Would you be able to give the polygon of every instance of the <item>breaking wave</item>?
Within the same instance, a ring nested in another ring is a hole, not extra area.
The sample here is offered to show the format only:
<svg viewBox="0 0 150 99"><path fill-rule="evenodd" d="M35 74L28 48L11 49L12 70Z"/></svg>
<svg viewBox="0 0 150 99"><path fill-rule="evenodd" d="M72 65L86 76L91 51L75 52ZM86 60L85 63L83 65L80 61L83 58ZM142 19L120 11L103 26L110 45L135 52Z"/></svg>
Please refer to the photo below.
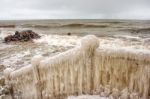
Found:
<svg viewBox="0 0 150 99"><path fill-rule="evenodd" d="M40 28L56 28L60 27L61 28L62 27L63 28L65 27L68 28L66 27L71 28L69 27L74 28L78 28L76 27L81 28L79 27L86 28L104 28L109 27L109 24L91 24L77 23L71 23L69 24L55 24L51 25L53 24L44 25L36 24L37 25L29 24L23 24L22 27L27 27Z"/></svg>
<svg viewBox="0 0 150 99"><path fill-rule="evenodd" d="M80 27L91 28L95 28L93 27L97 28L95 27L100 28L105 28L109 26L108 24L85 24L77 23L74 23L70 24L62 25L62 27Z"/></svg>

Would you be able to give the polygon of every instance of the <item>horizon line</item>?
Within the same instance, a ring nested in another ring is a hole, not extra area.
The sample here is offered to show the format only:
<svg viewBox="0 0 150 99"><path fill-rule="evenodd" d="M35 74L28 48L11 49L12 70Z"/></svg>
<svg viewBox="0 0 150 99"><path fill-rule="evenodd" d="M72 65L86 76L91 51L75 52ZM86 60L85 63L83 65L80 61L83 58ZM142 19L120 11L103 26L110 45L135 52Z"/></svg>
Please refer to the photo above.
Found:
<svg viewBox="0 0 150 99"><path fill-rule="evenodd" d="M103 18L80 18L82 19L78 18L63 18L65 19L61 18L56 18L58 19L53 18L49 19L51 18L33 18L35 19L32 18L30 19L0 19L0 21L26 21L30 20L28 21L33 20L124 20L124 21L128 20L132 20L137 21L135 20L140 21L140 20L143 21L149 21L150 19L134 19L128 18L130 19L124 18L105 18L107 19Z"/></svg>

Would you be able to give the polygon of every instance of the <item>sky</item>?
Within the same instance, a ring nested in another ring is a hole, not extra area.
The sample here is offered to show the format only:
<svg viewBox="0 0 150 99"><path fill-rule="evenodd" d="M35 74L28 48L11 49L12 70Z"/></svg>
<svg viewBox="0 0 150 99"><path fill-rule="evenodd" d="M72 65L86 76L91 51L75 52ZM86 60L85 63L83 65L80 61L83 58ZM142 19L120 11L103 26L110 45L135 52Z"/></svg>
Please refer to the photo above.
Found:
<svg viewBox="0 0 150 99"><path fill-rule="evenodd" d="M0 20L15 19L150 19L150 0L0 0Z"/></svg>

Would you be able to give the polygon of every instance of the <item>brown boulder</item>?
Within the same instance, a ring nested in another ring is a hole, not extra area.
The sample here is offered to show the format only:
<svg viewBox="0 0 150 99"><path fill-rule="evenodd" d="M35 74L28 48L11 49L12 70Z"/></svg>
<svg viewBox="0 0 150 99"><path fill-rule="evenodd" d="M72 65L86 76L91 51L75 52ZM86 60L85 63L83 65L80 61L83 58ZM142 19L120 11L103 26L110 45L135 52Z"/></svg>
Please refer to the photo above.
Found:
<svg viewBox="0 0 150 99"><path fill-rule="evenodd" d="M31 41L29 40L40 38L40 36L36 33L31 30L26 30L24 31L19 32L17 30L14 35L9 35L6 37L4 39L5 42L18 41Z"/></svg>

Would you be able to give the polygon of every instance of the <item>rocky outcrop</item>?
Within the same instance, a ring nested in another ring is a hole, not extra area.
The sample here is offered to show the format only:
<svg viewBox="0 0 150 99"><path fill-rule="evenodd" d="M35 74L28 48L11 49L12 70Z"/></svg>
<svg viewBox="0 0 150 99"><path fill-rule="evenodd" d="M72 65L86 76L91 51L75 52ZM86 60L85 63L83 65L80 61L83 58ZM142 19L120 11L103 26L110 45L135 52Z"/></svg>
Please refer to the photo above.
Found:
<svg viewBox="0 0 150 99"><path fill-rule="evenodd" d="M31 30L24 30L26 31L22 31L20 32L16 31L14 35L8 35L8 36L4 38L4 40L7 44L7 42L16 41L21 41L22 42L27 41L31 41L32 39L36 39L41 37L36 33Z"/></svg>

